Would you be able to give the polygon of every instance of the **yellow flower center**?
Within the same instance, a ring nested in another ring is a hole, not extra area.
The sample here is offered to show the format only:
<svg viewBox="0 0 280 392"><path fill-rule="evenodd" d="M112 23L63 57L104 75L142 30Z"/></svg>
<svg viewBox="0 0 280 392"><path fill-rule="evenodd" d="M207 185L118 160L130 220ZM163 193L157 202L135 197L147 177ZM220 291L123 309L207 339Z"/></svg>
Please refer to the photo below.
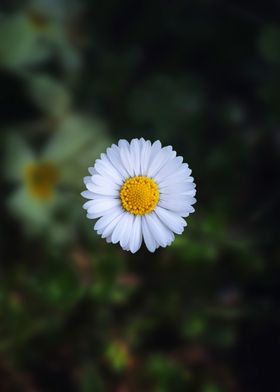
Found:
<svg viewBox="0 0 280 392"><path fill-rule="evenodd" d="M53 196L55 188L57 184L59 177L58 169L50 162L41 162L39 163L33 163L26 167L25 175L27 186L31 194L35 197L41 199L49 199Z"/></svg>
<svg viewBox="0 0 280 392"><path fill-rule="evenodd" d="M28 14L29 20L31 24L35 29L39 30L43 30L47 28L49 24L49 18L42 13L41 13L35 10L31 10Z"/></svg>
<svg viewBox="0 0 280 392"><path fill-rule="evenodd" d="M126 180L122 186L120 192L120 197L122 204L123 208L127 211L135 215L143 215L153 211L157 204L159 200L160 195L157 184L155 183L153 179L143 176L136 176Z"/></svg>

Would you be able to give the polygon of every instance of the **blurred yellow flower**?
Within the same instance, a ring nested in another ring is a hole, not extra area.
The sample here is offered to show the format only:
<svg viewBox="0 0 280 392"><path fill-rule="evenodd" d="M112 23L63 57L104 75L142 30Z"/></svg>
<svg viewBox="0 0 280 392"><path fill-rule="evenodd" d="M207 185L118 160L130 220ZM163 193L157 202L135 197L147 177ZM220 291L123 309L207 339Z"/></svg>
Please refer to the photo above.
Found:
<svg viewBox="0 0 280 392"><path fill-rule="evenodd" d="M59 178L59 171L57 167L53 163L49 162L39 162L31 164L26 167L26 183L29 190L32 195L40 199L50 199L54 194L55 188L58 182Z"/></svg>
<svg viewBox="0 0 280 392"><path fill-rule="evenodd" d="M80 198L79 194L83 186L81 179L90 161L97 158L107 145L109 140L104 124L96 119L82 115L70 113L59 121L55 130L46 143L42 146L39 153L30 147L26 140L20 135L19 131L10 133L6 143L6 152L4 162L6 177L16 185L16 189L10 197L8 202L11 212L22 221L27 232L33 234L46 233L45 228L49 229L48 233L66 241L69 236L69 230L74 227L82 216L80 205ZM58 218L61 214L67 216L64 220ZM67 210L67 214L62 213Z"/></svg>

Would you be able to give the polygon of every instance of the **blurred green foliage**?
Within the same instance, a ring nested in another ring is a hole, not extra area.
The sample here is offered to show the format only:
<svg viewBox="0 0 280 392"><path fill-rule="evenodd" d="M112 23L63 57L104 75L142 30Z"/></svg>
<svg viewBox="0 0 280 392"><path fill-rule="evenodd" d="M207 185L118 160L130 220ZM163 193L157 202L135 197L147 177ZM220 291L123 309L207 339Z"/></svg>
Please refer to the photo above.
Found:
<svg viewBox="0 0 280 392"><path fill-rule="evenodd" d="M16 391L147 392L195 392L278 391L278 363L272 358L279 353L279 237L277 208L279 197L279 73L280 43L279 4L265 5L202 0L192 1L129 3L55 0L22 1L1 1L0 16L0 96L2 164L1 183L5 191L1 205L3 255L1 259L0 302L0 390L4 392ZM183 235L177 237L171 247L150 254L144 249L133 256L97 237L91 221L86 220L80 195L87 169L113 140L141 136L173 146L192 167L198 191L197 211L190 219Z"/></svg>

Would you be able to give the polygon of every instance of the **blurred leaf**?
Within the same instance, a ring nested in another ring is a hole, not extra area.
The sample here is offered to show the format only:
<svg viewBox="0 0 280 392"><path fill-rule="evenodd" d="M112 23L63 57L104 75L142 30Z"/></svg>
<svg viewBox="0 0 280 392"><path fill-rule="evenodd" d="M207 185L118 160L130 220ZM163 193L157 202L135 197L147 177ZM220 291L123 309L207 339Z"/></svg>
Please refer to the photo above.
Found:
<svg viewBox="0 0 280 392"><path fill-rule="evenodd" d="M209 384L204 385L202 388L201 392L226 392L226 390L222 387L217 384L213 383L209 383Z"/></svg>
<svg viewBox="0 0 280 392"><path fill-rule="evenodd" d="M109 344L106 351L106 356L109 361L114 369L117 371L121 371L123 370L130 364L131 360L129 349L126 343L121 341L110 342Z"/></svg>
<svg viewBox="0 0 280 392"><path fill-rule="evenodd" d="M41 74L42 75L33 75L28 78L27 81L30 94L34 101L43 111L52 116L60 116L66 113L70 106L71 101L71 97L70 93L65 86L58 81L49 77L49 76Z"/></svg>
<svg viewBox="0 0 280 392"><path fill-rule="evenodd" d="M203 317L197 316L193 316L189 317L182 327L183 332L185 336L192 339L197 338L204 334L207 328L207 324L205 319Z"/></svg>
<svg viewBox="0 0 280 392"><path fill-rule="evenodd" d="M274 25L268 25L261 30L261 34L259 39L259 43L260 51L263 56L267 61L279 63L280 61L280 29L278 26Z"/></svg>
<svg viewBox="0 0 280 392"><path fill-rule="evenodd" d="M21 13L20 13L9 16L0 16L0 64L4 65L4 66L18 69L24 66L40 62L48 57L50 53L50 49L49 44L42 40L42 32L37 30L36 29L28 15Z"/></svg>
<svg viewBox="0 0 280 392"><path fill-rule="evenodd" d="M155 391L165 391L167 392L171 390L176 391L185 391L191 376L188 370L184 369L181 365L174 362L168 358L162 355L158 354L154 354L149 357L146 364L148 373L151 376L155 383Z"/></svg>
<svg viewBox="0 0 280 392"><path fill-rule="evenodd" d="M36 157L34 153L22 135L21 137L19 130L17 132L11 129L6 137L5 142L4 164L3 171L4 175L8 180L15 181L23 181L25 170L27 166L35 161Z"/></svg>
<svg viewBox="0 0 280 392"><path fill-rule="evenodd" d="M80 380L80 389L78 389L82 392L101 392L105 391L104 385L101 377L94 365L95 364L88 363L82 368L82 372Z"/></svg>

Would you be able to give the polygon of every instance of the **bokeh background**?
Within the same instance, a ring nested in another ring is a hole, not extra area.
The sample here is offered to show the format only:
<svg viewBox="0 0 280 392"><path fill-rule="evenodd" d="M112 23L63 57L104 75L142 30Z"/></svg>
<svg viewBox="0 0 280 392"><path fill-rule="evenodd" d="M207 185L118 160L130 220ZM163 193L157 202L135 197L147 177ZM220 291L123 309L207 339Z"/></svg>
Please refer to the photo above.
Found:
<svg viewBox="0 0 280 392"><path fill-rule="evenodd" d="M26 1L2 0L0 15L0 75L1 187L3 195L1 205L0 356L0 392L92 392L178 392L226 392L279 391L280 313L279 223L280 73L280 2L252 2L215 0L177 1L154 0L149 2L50 0ZM144 248L134 256L98 238L82 207L83 176L105 148L120 138L142 137L172 145L192 168L198 192L196 211L188 220L188 227L172 246L150 255Z"/></svg>

